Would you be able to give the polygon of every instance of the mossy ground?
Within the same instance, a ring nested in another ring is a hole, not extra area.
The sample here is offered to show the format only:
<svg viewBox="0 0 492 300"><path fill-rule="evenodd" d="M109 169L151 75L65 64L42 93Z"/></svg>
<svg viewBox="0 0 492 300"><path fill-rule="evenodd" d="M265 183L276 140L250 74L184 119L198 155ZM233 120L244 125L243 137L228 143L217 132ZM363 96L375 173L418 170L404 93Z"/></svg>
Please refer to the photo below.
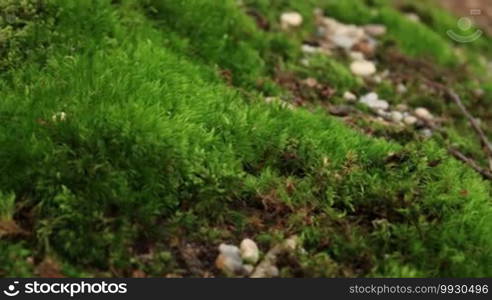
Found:
<svg viewBox="0 0 492 300"><path fill-rule="evenodd" d="M492 120L485 101L470 97L472 88L482 87L492 97L492 81L476 74L485 70L479 58L489 56L491 42L484 39L479 46L457 46L442 31L454 18L432 8L421 24L409 21L391 1L280 1L246 0L239 6L237 1L173 0L38 0L20 1L0 0L0 97L0 276L137 276L198 276L221 275L213 266L218 243L237 242L246 237L254 238L264 251L283 238L295 234L300 237L305 251L287 259L280 267L282 276L408 276L492 276L492 214L490 182L448 154L446 148L453 142L484 163L483 151L457 109L441 95L423 93L418 87L422 80L429 78L454 86L471 110L488 125ZM420 68L397 63L387 54L380 58L382 64L410 74L408 97L397 96L389 83L376 87L398 102L425 105L447 119L448 136L422 140L414 132L365 123L362 118L353 128L326 113L325 106L338 99L346 89L363 93L368 87L352 76L343 62L325 57L313 57L309 68L301 64L300 45L315 32L312 14L317 6L344 23L383 23L390 28L381 51L403 55L407 60L430 61L431 69L427 74ZM264 96L278 96L293 102L297 91L282 84L281 73L298 80L314 77L337 92L330 100L302 89L305 107L292 110L263 101ZM302 28L289 33L281 30L278 21L281 12L288 10L300 11L307 20ZM193 259L199 262L200 268L190 268L189 255L182 254L190 245L196 249ZM457 56L455 48L460 47L466 56ZM371 135L364 134L363 127L371 127Z"/></svg>

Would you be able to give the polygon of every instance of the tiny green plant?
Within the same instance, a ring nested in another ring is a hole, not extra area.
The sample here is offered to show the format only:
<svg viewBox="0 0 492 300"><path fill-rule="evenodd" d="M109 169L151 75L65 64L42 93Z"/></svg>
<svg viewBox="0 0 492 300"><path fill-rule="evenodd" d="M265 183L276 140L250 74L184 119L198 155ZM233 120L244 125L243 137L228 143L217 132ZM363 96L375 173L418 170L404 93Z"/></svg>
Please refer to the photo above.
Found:
<svg viewBox="0 0 492 300"><path fill-rule="evenodd" d="M0 222L5 221L11 221L15 212L15 193L5 194L0 191Z"/></svg>

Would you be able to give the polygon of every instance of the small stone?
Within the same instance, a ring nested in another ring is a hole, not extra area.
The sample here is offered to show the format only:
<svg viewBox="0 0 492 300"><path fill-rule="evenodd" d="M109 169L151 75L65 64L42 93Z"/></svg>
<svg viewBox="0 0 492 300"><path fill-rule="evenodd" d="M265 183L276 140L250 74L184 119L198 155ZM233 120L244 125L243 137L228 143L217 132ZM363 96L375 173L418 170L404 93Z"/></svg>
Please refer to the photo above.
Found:
<svg viewBox="0 0 492 300"><path fill-rule="evenodd" d="M267 263L263 263L256 268L252 273L250 277L253 278L267 278L278 277L280 272L276 266L270 262L265 262Z"/></svg>
<svg viewBox="0 0 492 300"><path fill-rule="evenodd" d="M384 71L380 73L380 76L384 79L388 78L390 74L390 71L388 69L384 70Z"/></svg>
<svg viewBox="0 0 492 300"><path fill-rule="evenodd" d="M379 37L384 35L387 33L387 29L386 26L377 24L370 24L363 27L363 28L366 33L367 34L374 37Z"/></svg>
<svg viewBox="0 0 492 300"><path fill-rule="evenodd" d="M227 276L232 276L240 274L244 271L242 262L240 257L230 256L229 256L225 254L220 254L217 258L215 263L217 268L224 272Z"/></svg>
<svg viewBox="0 0 492 300"><path fill-rule="evenodd" d="M254 266L247 264L243 266L244 273L247 277L248 276L253 273L254 269Z"/></svg>
<svg viewBox="0 0 492 300"><path fill-rule="evenodd" d="M248 263L254 265L258 262L259 258L259 250L256 243L253 240L249 239L245 239L241 242L240 247L240 254L243 261Z"/></svg>
<svg viewBox="0 0 492 300"><path fill-rule="evenodd" d="M389 104L387 101L378 99L378 95L373 92L368 94L361 97L359 101L364 104L377 111L378 110L386 110L389 108Z"/></svg>
<svg viewBox="0 0 492 300"><path fill-rule="evenodd" d="M399 104L396 106L396 110L398 110L400 112L405 112L409 110L409 107L405 104Z"/></svg>
<svg viewBox="0 0 492 300"><path fill-rule="evenodd" d="M402 113L398 111L392 111L390 114L391 121L396 122L394 123L398 123L402 121L403 119L404 118Z"/></svg>
<svg viewBox="0 0 492 300"><path fill-rule="evenodd" d="M299 243L299 239L296 235L292 236L286 240L284 241L284 245L283 245L285 250L288 251L295 251L297 248Z"/></svg>
<svg viewBox="0 0 492 300"><path fill-rule="evenodd" d="M406 16L409 20L419 23L417 22L420 22L420 16L414 13L407 13Z"/></svg>
<svg viewBox="0 0 492 300"><path fill-rule="evenodd" d="M359 27L354 25L350 25L339 23L339 26L336 32L339 35L344 35L352 38L356 41L359 41L366 37L365 33L363 29Z"/></svg>
<svg viewBox="0 0 492 300"><path fill-rule="evenodd" d="M268 251L263 259L258 265L250 277L253 278L261 278L276 277L279 275L279 271L276 266L277 260L279 255L283 254L287 254L296 251L299 245L299 240L297 236L292 236L280 244L277 245Z"/></svg>
<svg viewBox="0 0 492 300"><path fill-rule="evenodd" d="M481 98L485 96L485 92L484 90L479 88L480 89L475 89L473 92L474 96L478 98Z"/></svg>
<svg viewBox="0 0 492 300"><path fill-rule="evenodd" d="M376 76L372 77L372 81L377 84L383 83L382 82L383 80L381 76L379 75L374 75Z"/></svg>
<svg viewBox="0 0 492 300"><path fill-rule="evenodd" d="M310 45L305 44L303 45L302 45L301 49L303 53L312 54L314 54L320 52L320 49L318 47L314 47Z"/></svg>
<svg viewBox="0 0 492 300"><path fill-rule="evenodd" d="M301 26L303 22L303 18L302 15L297 12L286 12L281 15L281 22L282 28L287 29L291 27L297 27Z"/></svg>
<svg viewBox="0 0 492 300"><path fill-rule="evenodd" d="M219 246L219 252L222 254L233 256L240 256L240 250L237 246L225 244L224 243Z"/></svg>
<svg viewBox="0 0 492 300"><path fill-rule="evenodd" d="M351 49L357 42L357 40L352 37L351 37L344 35L336 35L331 37L332 42L338 47L345 49Z"/></svg>
<svg viewBox="0 0 492 300"><path fill-rule="evenodd" d="M318 82L315 78L310 77L305 80L304 81L304 85L305 83L308 87L313 88L317 87L319 83Z"/></svg>
<svg viewBox="0 0 492 300"><path fill-rule="evenodd" d="M318 26L316 30L316 36L320 38L322 38L326 36L326 28L322 26Z"/></svg>
<svg viewBox="0 0 492 300"><path fill-rule="evenodd" d="M407 93L408 89L407 88L404 84L401 83L397 85L397 93L402 94L403 94Z"/></svg>
<svg viewBox="0 0 492 300"><path fill-rule="evenodd" d="M384 109L379 108L377 109L376 110L376 114L381 117L385 119L389 119L391 118L391 114L384 110Z"/></svg>
<svg viewBox="0 0 492 300"><path fill-rule="evenodd" d="M361 97L360 102L366 103L373 102L379 99L378 93L372 92Z"/></svg>
<svg viewBox="0 0 492 300"><path fill-rule="evenodd" d="M404 123L410 126L416 124L418 120L416 117L409 115L410 116L406 116L403 121L404 121Z"/></svg>
<svg viewBox="0 0 492 300"><path fill-rule="evenodd" d="M266 269L266 277L270 278L274 277L278 277L280 273L278 268L274 265L272 265Z"/></svg>
<svg viewBox="0 0 492 300"><path fill-rule="evenodd" d="M351 91L346 91L343 96L344 99L350 102L355 102L357 100L357 96L350 92Z"/></svg>
<svg viewBox="0 0 492 300"><path fill-rule="evenodd" d="M420 107L420 108L415 109L415 116L418 118L426 121L430 121L434 119L433 115L425 108Z"/></svg>
<svg viewBox="0 0 492 300"><path fill-rule="evenodd" d="M424 129L420 131L422 132L420 132L423 137L426 138L430 138L434 135L433 134L432 130L431 130L427 128Z"/></svg>
<svg viewBox="0 0 492 300"><path fill-rule="evenodd" d="M361 61L365 60L364 54L361 52L355 51L351 51L349 54L350 59L353 61Z"/></svg>
<svg viewBox="0 0 492 300"><path fill-rule="evenodd" d="M376 73L376 68L374 63L370 61L363 60L361 61L356 61L351 64L350 68L353 74L364 77L370 76Z"/></svg>
<svg viewBox="0 0 492 300"><path fill-rule="evenodd" d="M217 268L223 271L227 276L232 276L240 274L244 271L243 268L242 258L241 257L239 248L233 245L221 244L219 247L219 251L220 253L215 262Z"/></svg>

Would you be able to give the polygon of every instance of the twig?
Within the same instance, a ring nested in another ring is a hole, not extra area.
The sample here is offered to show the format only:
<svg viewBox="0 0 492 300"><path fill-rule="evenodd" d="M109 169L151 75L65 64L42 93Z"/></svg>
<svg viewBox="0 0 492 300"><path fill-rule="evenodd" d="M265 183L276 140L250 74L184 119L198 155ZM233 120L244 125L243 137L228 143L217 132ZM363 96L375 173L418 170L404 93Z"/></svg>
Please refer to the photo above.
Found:
<svg viewBox="0 0 492 300"><path fill-rule="evenodd" d="M485 169L481 167L472 159L468 157L456 149L450 148L449 153L453 155L456 158L462 161L467 164L480 174L485 178L491 180L492 180L492 173Z"/></svg>
<svg viewBox="0 0 492 300"><path fill-rule="evenodd" d="M469 120L474 130L476 131L485 147L486 147L488 154L489 157L492 156L492 145L488 139L485 133L482 129L480 125L477 121L470 113L466 108L462 102L460 97L454 92L451 90L447 90L448 94L452 99L458 106L462 112Z"/></svg>
<svg viewBox="0 0 492 300"><path fill-rule="evenodd" d="M471 114L465 106L462 101L459 95L449 88L441 84L434 82L428 81L428 85L429 84L442 90L453 100L464 115L469 121L472 127L476 132L479 136L482 143L485 147L487 151L487 156L492 159L492 145L484 131L482 129L478 121Z"/></svg>

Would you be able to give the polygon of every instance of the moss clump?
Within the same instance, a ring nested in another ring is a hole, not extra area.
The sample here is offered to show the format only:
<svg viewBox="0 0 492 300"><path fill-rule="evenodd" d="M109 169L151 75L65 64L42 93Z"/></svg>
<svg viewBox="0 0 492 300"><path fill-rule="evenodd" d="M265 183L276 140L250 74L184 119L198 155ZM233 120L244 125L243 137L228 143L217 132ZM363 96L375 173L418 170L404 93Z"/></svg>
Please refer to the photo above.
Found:
<svg viewBox="0 0 492 300"><path fill-rule="evenodd" d="M325 55L315 55L307 59L308 66L299 65L292 68L303 78L313 77L320 82L323 82L336 89L342 92L359 88L361 85L361 81L352 74L347 65Z"/></svg>
<svg viewBox="0 0 492 300"><path fill-rule="evenodd" d="M45 37L50 34L54 21L50 16L54 15L53 7L51 1L47 0L25 0L21 1L11 0L0 0L0 70L4 70L12 67L27 56L37 55L41 55L42 51L35 51L40 50L47 51L45 41Z"/></svg>
<svg viewBox="0 0 492 300"><path fill-rule="evenodd" d="M50 48L45 60L39 57L40 47L0 77L3 98L0 107L0 164L3 175L0 179L1 195L15 195L15 211L6 196L0 198L15 223L34 234L26 236L11 234L0 243L0 263L3 276L24 276L36 273L35 266L23 261L32 256L34 264L47 257L59 259L64 274L72 276L131 276L138 270L153 276L163 276L170 273L191 276L201 274L183 262L183 245L194 245L205 270L211 273L216 245L225 240L235 241L247 235L256 239L265 248L292 234L300 235L306 251L281 269L283 276L490 276L491 225L490 185L470 169L448 156L441 146L434 142L399 144L362 135L320 110L288 109L258 101L255 78L271 76L267 61L279 61L289 65L297 54L286 47L285 35L262 33L233 1L121 1L116 5L108 1L57 0L52 3L59 9L53 32L46 37ZM328 58L315 58L314 74L340 88L353 88L359 84L341 63ZM229 85L217 69L231 69L235 85ZM27 35L26 40L36 44L35 35ZM393 22L393 11L384 19ZM322 67L329 69L325 77L321 72Z"/></svg>

